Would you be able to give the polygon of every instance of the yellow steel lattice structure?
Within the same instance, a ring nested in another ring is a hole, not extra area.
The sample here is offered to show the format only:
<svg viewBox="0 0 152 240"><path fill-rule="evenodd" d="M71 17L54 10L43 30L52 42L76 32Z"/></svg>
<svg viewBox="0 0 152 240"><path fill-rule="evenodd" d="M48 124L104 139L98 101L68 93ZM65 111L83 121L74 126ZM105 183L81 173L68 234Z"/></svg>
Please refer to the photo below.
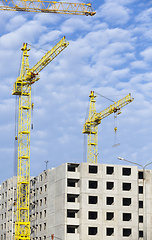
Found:
<svg viewBox="0 0 152 240"><path fill-rule="evenodd" d="M64 36L60 42L55 45L52 49L45 54L42 58L33 68L29 68L29 62L28 57L29 59L28 51L31 50L27 48L27 44L23 44L22 50L23 52L21 70L20 75L17 80L14 84L13 95L19 95L19 106L18 129L18 157L17 180L17 217L15 225L15 240L30 239L30 231L29 208L29 202L30 180L30 142L31 120L31 85L39 79L39 72L45 67L61 52L67 47L69 43L66 40Z"/></svg>
<svg viewBox="0 0 152 240"><path fill-rule="evenodd" d="M42 0L1 0L0 10L16 11L35 12L53 13L64 14L84 15L88 16L88 15L92 16L96 13L93 9L91 4L89 2L88 4L82 3L72 3L56 1Z"/></svg>
<svg viewBox="0 0 152 240"><path fill-rule="evenodd" d="M98 147L98 126L101 122L101 120L109 116L110 114L114 113L118 114L117 115L121 113L121 108L125 106L133 101L133 99L130 94L116 102L104 110L98 113L96 112L95 103L95 96L93 91L92 90L90 96L90 101L89 114L88 118L85 122L83 129L83 134L87 134L87 161L90 163L97 163Z"/></svg>

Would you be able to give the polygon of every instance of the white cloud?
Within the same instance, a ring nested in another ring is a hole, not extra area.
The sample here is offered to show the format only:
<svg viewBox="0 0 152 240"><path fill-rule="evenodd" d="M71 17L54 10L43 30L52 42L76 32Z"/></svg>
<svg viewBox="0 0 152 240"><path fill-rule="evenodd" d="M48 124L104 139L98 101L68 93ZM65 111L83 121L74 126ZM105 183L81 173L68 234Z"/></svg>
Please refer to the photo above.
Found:
<svg viewBox="0 0 152 240"><path fill-rule="evenodd" d="M129 21L130 17L130 10L126 7L125 7L118 2L119 3L113 1L109 1L103 5L102 6L99 13L100 13L103 18L110 24L117 25L121 25L125 24Z"/></svg>
<svg viewBox="0 0 152 240"><path fill-rule="evenodd" d="M37 47L29 52L31 66L37 62L44 54L36 48L44 48L49 50L54 40L62 35L66 32L70 45L40 73L40 80L34 85L34 110L33 114L34 120L34 129L31 134L31 162L32 174L37 174L45 168L44 160L50 160L50 166L53 161L58 165L67 161L82 162L83 142L82 129L87 109L90 90L94 90L110 98L118 100L130 91L135 98L134 102L125 107L118 119L118 141L121 143L119 148L112 148L114 140L114 128L113 115L106 118L99 127L99 150L101 162L116 162L116 156L123 155L130 159L134 157L142 161L151 157L151 152L150 137L152 112L151 105L152 74L150 66L151 64L151 42L143 41L145 37L144 29L148 29L150 34L151 23L147 21L147 25L135 20L138 1L136 7L131 1L116 0L115 2L107 0L95 17L66 16L35 14L36 15L14 14L5 16L4 19L0 16L0 21L4 22L4 27L0 39L0 67L1 105L0 112L1 134L0 138L3 166L1 166L1 175L3 179L8 177L9 172L3 173L6 168L7 158L12 162L14 138L14 107L15 100L11 94L13 83L18 75L20 62L21 53L20 48L23 42L27 42ZM98 97L96 102L97 110L100 111L112 103L102 98ZM128 26L130 18L133 22ZM103 18L99 15L102 10ZM111 20L109 17L111 13Z"/></svg>

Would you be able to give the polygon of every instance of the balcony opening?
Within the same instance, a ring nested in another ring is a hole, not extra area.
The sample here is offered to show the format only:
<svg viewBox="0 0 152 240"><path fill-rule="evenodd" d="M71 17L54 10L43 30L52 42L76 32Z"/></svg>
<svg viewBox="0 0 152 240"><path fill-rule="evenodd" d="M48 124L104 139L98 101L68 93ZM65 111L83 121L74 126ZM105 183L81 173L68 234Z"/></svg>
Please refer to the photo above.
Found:
<svg viewBox="0 0 152 240"><path fill-rule="evenodd" d="M123 206L130 206L131 204L131 198L123 198Z"/></svg>
<svg viewBox="0 0 152 240"><path fill-rule="evenodd" d="M114 167L112 167L108 166L106 169L106 174L111 175L114 173Z"/></svg>
<svg viewBox="0 0 152 240"><path fill-rule="evenodd" d="M80 179L67 179L67 186L70 187L76 187L79 180Z"/></svg>
<svg viewBox="0 0 152 240"><path fill-rule="evenodd" d="M108 190L112 190L114 187L114 182L107 182L106 185L106 189Z"/></svg>
<svg viewBox="0 0 152 240"><path fill-rule="evenodd" d="M67 218L75 218L78 211L79 210L75 210L69 209L67 211Z"/></svg>
<svg viewBox="0 0 152 240"><path fill-rule="evenodd" d="M122 168L122 175L125 176L130 176L131 174L131 168Z"/></svg>
<svg viewBox="0 0 152 240"><path fill-rule="evenodd" d="M124 228L123 231L123 237L129 237L131 235L132 231L130 228Z"/></svg>
<svg viewBox="0 0 152 240"><path fill-rule="evenodd" d="M123 183L123 191L130 191L131 189L131 183Z"/></svg>
<svg viewBox="0 0 152 240"><path fill-rule="evenodd" d="M106 220L113 220L114 218L114 212L107 212L106 215Z"/></svg>
<svg viewBox="0 0 152 240"><path fill-rule="evenodd" d="M79 195L75 194L67 194L67 202L76 202L77 199Z"/></svg>
<svg viewBox="0 0 152 240"><path fill-rule="evenodd" d="M107 197L106 200L106 204L108 205L112 205L114 202L114 197Z"/></svg>
<svg viewBox="0 0 152 240"><path fill-rule="evenodd" d="M97 227L89 227L88 230L88 235L97 235Z"/></svg>
<svg viewBox="0 0 152 240"><path fill-rule="evenodd" d="M67 171L74 172L76 172L77 168L78 168L79 164L68 163L67 167Z"/></svg>
<svg viewBox="0 0 152 240"><path fill-rule="evenodd" d="M106 228L106 234L107 236L111 236L114 235L114 228Z"/></svg>
<svg viewBox="0 0 152 240"><path fill-rule="evenodd" d="M98 170L98 166L96 166L90 165L89 168L89 173L96 174L97 174Z"/></svg>
<svg viewBox="0 0 152 240"><path fill-rule="evenodd" d="M98 202L98 197L96 196L89 196L88 199L88 203L91 204L97 204Z"/></svg>
<svg viewBox="0 0 152 240"><path fill-rule="evenodd" d="M88 214L88 219L92 220L96 220L98 216L98 212L93 211L89 211Z"/></svg>
<svg viewBox="0 0 152 240"><path fill-rule="evenodd" d="M75 225L67 225L67 233L76 233L76 229L79 227Z"/></svg>
<svg viewBox="0 0 152 240"><path fill-rule="evenodd" d="M131 214L132 213L123 213L123 221L130 221L132 217Z"/></svg>
<svg viewBox="0 0 152 240"><path fill-rule="evenodd" d="M97 189L98 185L98 181L91 181L90 179L89 184L89 189Z"/></svg>

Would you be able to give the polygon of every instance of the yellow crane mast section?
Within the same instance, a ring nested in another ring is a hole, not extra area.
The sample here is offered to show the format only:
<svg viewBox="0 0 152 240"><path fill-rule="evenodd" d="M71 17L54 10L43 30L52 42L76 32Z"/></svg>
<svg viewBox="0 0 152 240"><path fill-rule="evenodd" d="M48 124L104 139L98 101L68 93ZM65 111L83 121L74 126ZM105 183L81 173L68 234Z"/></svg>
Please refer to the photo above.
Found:
<svg viewBox="0 0 152 240"><path fill-rule="evenodd" d="M92 16L96 14L96 13L93 9L91 3L86 4L84 3L75 3L61 2L45 0L19 0L15 1L11 0L1 0L3 4L1 5L0 6L0 10L17 11L36 12L52 13L65 14L81 15L85 15L88 16L88 15Z"/></svg>
<svg viewBox="0 0 152 240"><path fill-rule="evenodd" d="M13 95L18 95L19 97L18 135L18 157L17 178L17 209L15 227L15 240L26 240L24 239L30 240L30 231L29 208L29 203L30 181L30 142L31 120L31 84L35 82L35 81L39 79L37 75L41 70L45 67L61 52L67 47L69 43L66 40L64 36L59 43L54 46L51 50L47 52L43 58L31 69L29 67L29 62L28 57L29 59L28 51L31 50L27 48L27 44L23 44L22 50L23 52L22 60L21 69L20 75L14 85Z"/></svg>
<svg viewBox="0 0 152 240"><path fill-rule="evenodd" d="M92 90L90 96L90 101L89 114L88 118L84 124L83 130L83 134L87 134L88 138L87 149L87 161L90 163L97 163L97 157L98 153L97 149L98 143L98 126L101 122L101 120L107 117L113 113L116 113L117 115L121 113L121 108L132 102L134 100L131 96L131 94L129 94L125 97L114 103L104 110L98 113L96 112L95 103L95 96L93 91Z"/></svg>

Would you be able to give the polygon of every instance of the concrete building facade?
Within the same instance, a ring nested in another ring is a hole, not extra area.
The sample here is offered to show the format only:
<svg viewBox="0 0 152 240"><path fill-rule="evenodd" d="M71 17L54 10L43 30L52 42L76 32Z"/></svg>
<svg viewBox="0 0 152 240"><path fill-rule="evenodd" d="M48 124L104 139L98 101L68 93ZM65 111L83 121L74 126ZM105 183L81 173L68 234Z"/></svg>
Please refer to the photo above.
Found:
<svg viewBox="0 0 152 240"><path fill-rule="evenodd" d="M58 167L42 172L40 175L31 179L30 202L31 240L36 240L51 239L51 233L58 239L67 240L118 240L126 239L133 240L152 240L152 172L151 170L140 170L135 166L109 165L105 164L71 163L66 163ZM13 196L13 190L15 193L16 184L12 178L6 181L1 184L0 197L0 240L13 239L15 219L12 219L16 199ZM13 187L12 181L15 183Z"/></svg>

